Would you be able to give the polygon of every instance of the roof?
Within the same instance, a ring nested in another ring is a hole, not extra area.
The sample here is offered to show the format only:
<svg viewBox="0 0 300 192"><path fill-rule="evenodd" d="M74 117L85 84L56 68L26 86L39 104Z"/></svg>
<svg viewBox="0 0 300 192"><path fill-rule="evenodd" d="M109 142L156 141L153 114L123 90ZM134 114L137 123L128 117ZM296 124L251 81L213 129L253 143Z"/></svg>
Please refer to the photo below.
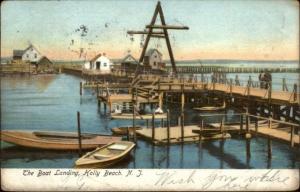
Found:
<svg viewBox="0 0 300 192"><path fill-rule="evenodd" d="M146 52L145 56L150 56L155 52L159 52L157 53L161 56L163 55L156 49L152 49L154 48L150 49Z"/></svg>
<svg viewBox="0 0 300 192"><path fill-rule="evenodd" d="M136 63L140 63L130 54L128 54L128 55L124 57L121 61L123 64L123 62ZM131 58L131 62L130 60Z"/></svg>
<svg viewBox="0 0 300 192"><path fill-rule="evenodd" d="M36 62L39 63L44 60L45 60L52 64L52 62L45 56L42 57Z"/></svg>
<svg viewBox="0 0 300 192"><path fill-rule="evenodd" d="M93 58L89 61L91 62L95 62L98 58L102 56L102 54L100 53L98 54Z"/></svg>
<svg viewBox="0 0 300 192"><path fill-rule="evenodd" d="M41 54L36 47L31 44L22 52L24 53L28 50L32 48L33 49L34 49L40 54Z"/></svg>
<svg viewBox="0 0 300 192"><path fill-rule="evenodd" d="M22 57L22 56L24 52L24 50L13 50L13 56L18 56Z"/></svg>

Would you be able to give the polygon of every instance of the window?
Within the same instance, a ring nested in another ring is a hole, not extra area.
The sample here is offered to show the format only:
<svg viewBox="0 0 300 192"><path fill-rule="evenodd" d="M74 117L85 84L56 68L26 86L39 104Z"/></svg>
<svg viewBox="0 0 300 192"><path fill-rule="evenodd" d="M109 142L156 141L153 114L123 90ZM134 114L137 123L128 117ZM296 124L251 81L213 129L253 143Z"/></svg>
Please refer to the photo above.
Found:
<svg viewBox="0 0 300 192"><path fill-rule="evenodd" d="M37 58L37 55L36 52L34 57Z"/></svg>
<svg viewBox="0 0 300 192"><path fill-rule="evenodd" d="M29 54L26 54L26 57L29 58Z"/></svg>
<svg viewBox="0 0 300 192"><path fill-rule="evenodd" d="M106 67L107 65L107 63L104 63L103 66Z"/></svg>
<svg viewBox="0 0 300 192"><path fill-rule="evenodd" d="M156 62L152 63L155 65L153 66L156 66Z"/></svg>

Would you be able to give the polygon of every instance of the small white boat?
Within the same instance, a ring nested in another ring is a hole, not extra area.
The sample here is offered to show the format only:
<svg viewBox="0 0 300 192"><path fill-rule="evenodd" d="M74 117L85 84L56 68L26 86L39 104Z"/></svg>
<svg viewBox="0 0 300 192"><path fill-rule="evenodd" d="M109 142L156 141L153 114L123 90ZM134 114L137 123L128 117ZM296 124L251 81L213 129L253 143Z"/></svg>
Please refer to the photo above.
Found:
<svg viewBox="0 0 300 192"><path fill-rule="evenodd" d="M219 111L224 110L226 106L225 101L222 106L209 106L197 108L197 107L192 109L195 109L193 110L204 111L208 112L211 111Z"/></svg>
<svg viewBox="0 0 300 192"><path fill-rule="evenodd" d="M128 141L116 141L99 148L98 148L93 151L87 153L75 162L75 167L78 168L101 168L108 167L115 164L119 162L129 155L131 150L135 147L135 143Z"/></svg>

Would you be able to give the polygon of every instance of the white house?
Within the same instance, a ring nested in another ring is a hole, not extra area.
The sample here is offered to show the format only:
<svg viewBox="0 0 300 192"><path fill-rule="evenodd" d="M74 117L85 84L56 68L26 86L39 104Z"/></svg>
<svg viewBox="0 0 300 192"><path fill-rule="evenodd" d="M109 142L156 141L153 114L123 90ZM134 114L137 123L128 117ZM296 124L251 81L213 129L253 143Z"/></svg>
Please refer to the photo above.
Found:
<svg viewBox="0 0 300 192"><path fill-rule="evenodd" d="M152 69L160 69L164 67L164 64L162 58L162 54L156 49L149 49L146 53L144 57L144 65L148 65L151 66Z"/></svg>
<svg viewBox="0 0 300 192"><path fill-rule="evenodd" d="M99 54L94 57L94 58L89 61L85 62L84 67L85 69L94 70L100 71L104 73L110 73L111 71L112 63L108 57L107 58L105 54Z"/></svg>
<svg viewBox="0 0 300 192"><path fill-rule="evenodd" d="M22 58L23 61L28 61L32 63L36 63L43 57L41 53L32 45L31 45L23 51Z"/></svg>

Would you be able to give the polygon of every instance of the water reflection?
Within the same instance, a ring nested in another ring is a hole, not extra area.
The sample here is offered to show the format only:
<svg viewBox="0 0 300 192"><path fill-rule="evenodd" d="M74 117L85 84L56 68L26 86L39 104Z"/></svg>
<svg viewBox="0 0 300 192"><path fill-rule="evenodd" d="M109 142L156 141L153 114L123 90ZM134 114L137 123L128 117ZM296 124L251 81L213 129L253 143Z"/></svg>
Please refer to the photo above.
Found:
<svg viewBox="0 0 300 192"><path fill-rule="evenodd" d="M2 148L1 151L1 161L8 161L12 159L23 159L27 162L49 159L47 160L67 159L73 159L78 157L78 152L74 151L51 151L47 150L46 154L44 150L43 150L27 148L16 146L8 146L10 147Z"/></svg>

